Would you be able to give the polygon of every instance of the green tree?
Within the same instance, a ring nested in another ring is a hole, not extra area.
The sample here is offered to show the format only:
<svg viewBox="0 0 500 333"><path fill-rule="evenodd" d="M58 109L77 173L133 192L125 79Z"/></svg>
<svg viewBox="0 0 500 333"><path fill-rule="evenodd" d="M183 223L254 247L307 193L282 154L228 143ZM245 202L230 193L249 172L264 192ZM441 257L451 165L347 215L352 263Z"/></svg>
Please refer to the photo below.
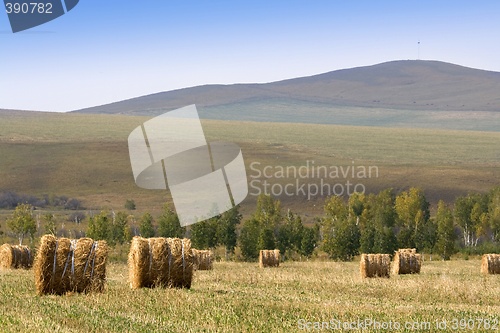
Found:
<svg viewBox="0 0 500 333"><path fill-rule="evenodd" d="M387 189L380 192L376 195L370 194L366 199L365 207L360 219L360 245L363 253L393 253L398 247L396 236L394 230L396 217L396 213L394 208L395 198L394 193L392 189Z"/></svg>
<svg viewBox="0 0 500 333"><path fill-rule="evenodd" d="M293 252L291 251L299 252L302 246L302 239L304 232L304 226L300 217L289 210L285 216L282 224L279 230L277 240L277 246L285 259L288 252Z"/></svg>
<svg viewBox="0 0 500 333"><path fill-rule="evenodd" d="M217 232L219 216L215 216L211 218L191 225L191 239L193 247L200 249L207 249L216 247L218 244L217 236Z"/></svg>
<svg viewBox="0 0 500 333"><path fill-rule="evenodd" d="M361 217L365 209L366 205L366 198L365 194L357 192L355 192L350 196L348 201L349 211L349 215L351 215L357 218L357 223L359 223Z"/></svg>
<svg viewBox="0 0 500 333"><path fill-rule="evenodd" d="M454 229L454 225L453 216L451 211L445 204L441 199L438 203L437 211L436 215L437 233L436 252L441 256L443 260L450 260L451 255L455 253L455 241L456 237Z"/></svg>
<svg viewBox="0 0 500 333"><path fill-rule="evenodd" d="M422 250L421 246L429 240L425 240L425 226L430 217L429 207L429 203L426 199L422 190L417 188L412 187L407 191L402 192L396 197L394 206L400 231L398 237L399 246L410 248L417 247L417 249Z"/></svg>
<svg viewBox="0 0 500 333"><path fill-rule="evenodd" d="M177 214L166 204L163 209L162 214L158 218L158 228L157 233L159 237L183 238L185 234L185 228L181 227L179 219Z"/></svg>
<svg viewBox="0 0 500 333"><path fill-rule="evenodd" d="M299 254L303 255L304 256L309 257L313 254L314 250L316 247L318 239L317 235L318 233L318 228L316 227L304 227L302 236L300 249L298 250Z"/></svg>
<svg viewBox="0 0 500 333"><path fill-rule="evenodd" d="M500 242L500 186L494 188L490 191L488 207L489 223L491 231L491 237L492 241Z"/></svg>
<svg viewBox="0 0 500 333"><path fill-rule="evenodd" d="M420 249L425 252L433 254L434 252L438 237L437 234L437 224L435 220L430 218L427 221L423 220L419 227L419 233L415 233L415 240L416 248Z"/></svg>
<svg viewBox="0 0 500 333"><path fill-rule="evenodd" d="M375 235L376 231L374 225L371 223L367 223L361 228L360 229L360 252L365 253L374 253L375 239Z"/></svg>
<svg viewBox="0 0 500 333"><path fill-rule="evenodd" d="M109 234L107 239L110 244L113 245L117 243L122 244L128 240L128 228L129 230L128 221L128 216L125 212L113 213L113 217L112 222L109 229Z"/></svg>
<svg viewBox="0 0 500 333"><path fill-rule="evenodd" d="M19 204L16 208L11 217L7 219L7 226L15 233L18 238L21 245L25 237L29 236L32 240L37 228L36 221L32 214L33 209L32 205L28 204Z"/></svg>
<svg viewBox="0 0 500 333"><path fill-rule="evenodd" d="M139 231L141 236L147 238L154 237L155 235L155 231L153 225L153 219L152 215L148 212L146 212L141 218L139 225Z"/></svg>
<svg viewBox="0 0 500 333"><path fill-rule="evenodd" d="M236 227L240 224L242 217L239 211L239 206L237 205L222 214L218 221L217 238L220 244L225 246L226 252L226 258L229 258L229 255L234 253L235 248L237 244L237 234Z"/></svg>
<svg viewBox="0 0 500 333"><path fill-rule="evenodd" d="M282 220L281 209L281 205L280 201L274 199L268 195L261 194L257 200L257 206L255 211L253 217L259 224L257 250L267 250L276 248L277 239Z"/></svg>
<svg viewBox="0 0 500 333"><path fill-rule="evenodd" d="M90 217L87 230L87 236L96 240L109 240L110 230L110 220L107 211L101 211L101 213L97 215Z"/></svg>
<svg viewBox="0 0 500 333"><path fill-rule="evenodd" d="M355 255L359 254L360 240L360 234L359 229L354 218L349 218L346 220L342 221L342 223L338 223L336 227L334 232L332 245L331 245L329 254L332 258L336 260L347 261L351 261Z"/></svg>
<svg viewBox="0 0 500 333"><path fill-rule="evenodd" d="M273 230L272 230L268 228L263 228L259 234L258 242L256 247L260 250L265 249L275 249L276 247L276 243L274 235Z"/></svg>
<svg viewBox="0 0 500 333"><path fill-rule="evenodd" d="M485 220L487 220L487 215L482 215L488 213L488 195L474 194L470 194L466 196L458 197L455 201L454 215L457 223L462 228L464 246L469 247L476 246L483 230L482 230Z"/></svg>
<svg viewBox="0 0 500 333"><path fill-rule="evenodd" d="M54 215L50 213L46 213L43 217L43 221L45 229L45 233L49 234L56 235L56 225Z"/></svg>
<svg viewBox="0 0 500 333"><path fill-rule="evenodd" d="M259 255L259 250L257 244L259 240L260 230L260 225L259 221L253 218L244 221L242 227L240 231L240 235L238 239L239 245L243 256L245 260L251 260L256 259Z"/></svg>
<svg viewBox="0 0 500 333"><path fill-rule="evenodd" d="M257 200L257 206L253 216L262 226L273 230L276 235L282 220L281 209L281 204L279 200L274 200L270 195L261 194Z"/></svg>
<svg viewBox="0 0 500 333"><path fill-rule="evenodd" d="M333 196L327 199L324 209L326 215L322 222L322 234L323 236L322 249L329 254L329 256L337 260L350 261L358 253L360 245L360 234L357 217L350 214L349 209L343 201L341 197Z"/></svg>
<svg viewBox="0 0 500 333"><path fill-rule="evenodd" d="M382 227L377 228L375 234L374 249L373 247L375 253L387 253L391 254L398 248L397 239L392 228L388 227L380 226Z"/></svg>
<svg viewBox="0 0 500 333"><path fill-rule="evenodd" d="M360 247L359 251L363 253L373 253L376 232L372 214L370 210L370 202L373 207L376 200L375 195L371 194L367 196L365 194L356 192L351 195L348 202L349 208L349 215L356 218L356 223L359 227L360 238L359 236Z"/></svg>

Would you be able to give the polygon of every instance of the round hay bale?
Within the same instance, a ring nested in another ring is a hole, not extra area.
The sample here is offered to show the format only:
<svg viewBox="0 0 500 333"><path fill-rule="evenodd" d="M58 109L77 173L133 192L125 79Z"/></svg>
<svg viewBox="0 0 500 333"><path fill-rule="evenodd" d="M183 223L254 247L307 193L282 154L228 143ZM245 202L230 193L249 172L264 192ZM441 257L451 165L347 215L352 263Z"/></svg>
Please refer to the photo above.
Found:
<svg viewBox="0 0 500 333"><path fill-rule="evenodd" d="M52 235L44 235L41 239L40 246L37 253L34 264L36 289L39 295L52 294L60 295L70 292L103 292L106 284L106 266L108 250L106 241L94 241L89 238L74 239L62 238L58 239Z"/></svg>
<svg viewBox="0 0 500 333"><path fill-rule="evenodd" d="M196 270L212 270L213 268L213 253L209 250L202 250L192 249L193 261L193 269Z"/></svg>
<svg viewBox="0 0 500 333"><path fill-rule="evenodd" d="M399 249L395 254L392 267L392 273L396 275L401 274L419 274L421 269L422 262L422 258L420 254L416 253L416 249Z"/></svg>
<svg viewBox="0 0 500 333"><path fill-rule="evenodd" d="M500 274L500 254L485 254L482 256L481 267L481 273L486 274Z"/></svg>
<svg viewBox="0 0 500 333"><path fill-rule="evenodd" d="M171 255L171 265L169 266L170 274L170 281L169 286L177 288L190 288L191 286L193 271L193 258L191 248L191 239L167 238L167 241L170 247Z"/></svg>
<svg viewBox="0 0 500 333"><path fill-rule="evenodd" d="M131 289L136 289L144 287L148 287L167 286L170 280L169 263L171 259L170 249L166 238L143 238L137 236L133 238L128 258L129 277Z"/></svg>
<svg viewBox="0 0 500 333"><path fill-rule="evenodd" d="M5 269L15 269L19 268L28 269L32 267L33 263L33 256L31 251L28 246L17 245L3 244L0 248L0 268Z"/></svg>
<svg viewBox="0 0 500 333"><path fill-rule="evenodd" d="M274 258L275 262L274 263L275 267L279 267L280 259L280 251L279 249L275 249L274 252Z"/></svg>
<svg viewBox="0 0 500 333"><path fill-rule="evenodd" d="M279 248L274 250L260 250L259 255L259 267L263 268L268 267L279 267L280 257L280 252Z"/></svg>
<svg viewBox="0 0 500 333"><path fill-rule="evenodd" d="M130 251L128 257L129 280L131 289L136 289L144 287L150 288L155 287L165 287L190 288L192 279L193 263L193 256L191 252L191 243L189 239L167 238L144 238L136 236L132 240Z"/></svg>
<svg viewBox="0 0 500 333"><path fill-rule="evenodd" d="M391 263L389 254L362 254L360 262L360 271L362 278L383 277L390 278L390 263Z"/></svg>

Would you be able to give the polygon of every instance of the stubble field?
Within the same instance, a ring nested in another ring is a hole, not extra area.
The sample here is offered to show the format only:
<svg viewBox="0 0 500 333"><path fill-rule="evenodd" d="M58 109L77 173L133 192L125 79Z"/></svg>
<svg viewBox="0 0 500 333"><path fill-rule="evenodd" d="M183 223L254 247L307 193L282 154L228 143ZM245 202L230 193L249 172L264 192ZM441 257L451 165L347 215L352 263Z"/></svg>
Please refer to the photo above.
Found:
<svg viewBox="0 0 500 333"><path fill-rule="evenodd" d="M315 325L321 325L321 331L346 331L381 332L386 331L419 332L490 332L500 330L500 305L498 298L500 291L500 276L484 276L480 274L480 260L472 260L425 261L420 275L393 276L389 278L365 279L360 278L358 261L348 263L326 262L286 262L278 268L260 269L256 263L217 262L212 271L196 271L191 290L159 289L130 290L127 280L128 275L125 263L113 263L108 266L108 287L104 294L73 294L61 296L36 296L32 270L0 271L0 331L5 332L285 332L318 331ZM349 325L351 330L335 330L338 325ZM359 323L369 324L371 320L371 325L361 330Z"/></svg>

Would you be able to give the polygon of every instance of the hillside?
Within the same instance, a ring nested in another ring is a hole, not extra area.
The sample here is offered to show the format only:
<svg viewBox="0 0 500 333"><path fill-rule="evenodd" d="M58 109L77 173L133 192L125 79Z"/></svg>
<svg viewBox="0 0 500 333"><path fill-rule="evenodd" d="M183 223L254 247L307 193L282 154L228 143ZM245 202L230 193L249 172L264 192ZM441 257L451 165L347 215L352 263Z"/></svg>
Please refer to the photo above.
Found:
<svg viewBox="0 0 500 333"><path fill-rule="evenodd" d="M408 60L404 61L394 61L371 66L340 70L312 76L261 84L206 85L158 93L74 111L78 113L139 115L154 116L179 107L196 103L201 117L206 119L269 122L308 123L364 126L424 128L485 131L500 131L500 125L500 73L469 68L437 61Z"/></svg>
<svg viewBox="0 0 500 333"><path fill-rule="evenodd" d="M246 122L211 120L202 120L207 140L233 142L241 147L245 160L252 194L243 202L242 210L246 217L255 208L256 186L262 188L264 179L279 186L297 181L293 174L286 177L278 176L269 179L259 176L265 166L276 167L303 166L312 161L318 166L378 166L379 172L376 176L363 179L351 179L351 183L362 183L369 194L392 186L397 192L414 185L423 188L434 209L439 198L452 203L457 195L463 195L469 192L484 192L500 184L498 145L500 132L451 131L422 129L408 129L266 122ZM133 179L127 143L129 132L149 118L134 116L67 113L16 112L0 112L0 190L39 196L44 194L65 195L83 200L84 207L97 210L104 208L122 210L126 199L134 199L140 212L148 211L156 215L169 196L167 192L138 189ZM326 194L308 196L302 193L292 196L278 195L284 207L309 216L321 215ZM330 184L346 184L346 177L334 178L328 177L324 180ZM319 178L309 179L298 179L301 183L314 184L321 183Z"/></svg>
<svg viewBox="0 0 500 333"><path fill-rule="evenodd" d="M230 104L235 104L278 101L288 103L319 105L334 107L360 107L410 110L481 111L500 111L500 99L497 94L500 89L500 73L474 69L437 61L394 61L371 66L340 70L317 75L263 84L206 85L158 93L100 106L77 110L82 113L114 113L152 115L194 103L201 107L218 107Z"/></svg>

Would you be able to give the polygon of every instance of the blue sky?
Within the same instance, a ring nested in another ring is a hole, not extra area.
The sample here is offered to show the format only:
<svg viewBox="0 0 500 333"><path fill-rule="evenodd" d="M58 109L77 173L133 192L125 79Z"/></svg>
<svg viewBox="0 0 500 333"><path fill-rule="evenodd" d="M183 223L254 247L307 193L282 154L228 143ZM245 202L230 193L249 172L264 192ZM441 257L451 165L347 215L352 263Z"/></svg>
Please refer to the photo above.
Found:
<svg viewBox="0 0 500 333"><path fill-rule="evenodd" d="M144 0L140 1L106 0L82 0L73 10L58 19L26 31L12 34L6 13L0 12L0 108L57 111L66 111L108 103L138 96L196 85L218 83L222 84L256 82L267 82L402 59L417 59L420 39L420 58L447 62L500 72L500 2L444 1L366 1L272 0L234 1Z"/></svg>

